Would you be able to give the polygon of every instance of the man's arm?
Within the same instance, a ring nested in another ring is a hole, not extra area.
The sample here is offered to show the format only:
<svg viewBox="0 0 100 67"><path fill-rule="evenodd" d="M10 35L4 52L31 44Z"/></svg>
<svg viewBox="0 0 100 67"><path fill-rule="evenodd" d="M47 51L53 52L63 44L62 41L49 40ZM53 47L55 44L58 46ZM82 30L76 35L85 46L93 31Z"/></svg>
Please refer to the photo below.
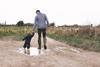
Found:
<svg viewBox="0 0 100 67"><path fill-rule="evenodd" d="M35 31L36 26L35 22L33 26L33 31Z"/></svg>
<svg viewBox="0 0 100 67"><path fill-rule="evenodd" d="M36 16L35 19L33 29L33 31L34 33L37 23L38 20Z"/></svg>
<svg viewBox="0 0 100 67"><path fill-rule="evenodd" d="M35 34L34 31L31 35L32 38Z"/></svg>
<svg viewBox="0 0 100 67"><path fill-rule="evenodd" d="M45 19L47 23L48 27L49 26L49 22L47 16L45 14Z"/></svg>

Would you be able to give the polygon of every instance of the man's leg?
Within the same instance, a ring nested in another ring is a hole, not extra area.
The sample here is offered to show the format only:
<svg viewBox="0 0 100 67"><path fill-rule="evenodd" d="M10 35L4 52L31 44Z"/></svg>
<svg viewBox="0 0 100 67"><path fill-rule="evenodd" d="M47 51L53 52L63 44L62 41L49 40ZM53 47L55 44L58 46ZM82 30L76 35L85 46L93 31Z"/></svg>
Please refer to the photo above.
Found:
<svg viewBox="0 0 100 67"><path fill-rule="evenodd" d="M38 29L38 49L41 49L41 29Z"/></svg>
<svg viewBox="0 0 100 67"><path fill-rule="evenodd" d="M46 29L43 29L42 33L43 31L43 39L44 45L44 49L47 49L46 42Z"/></svg>

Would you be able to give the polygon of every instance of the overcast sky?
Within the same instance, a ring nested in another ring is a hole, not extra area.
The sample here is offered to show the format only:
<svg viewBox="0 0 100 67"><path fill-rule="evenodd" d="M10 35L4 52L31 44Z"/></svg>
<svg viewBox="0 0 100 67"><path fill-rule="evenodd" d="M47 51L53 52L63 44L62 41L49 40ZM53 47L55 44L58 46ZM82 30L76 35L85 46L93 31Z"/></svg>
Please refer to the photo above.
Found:
<svg viewBox="0 0 100 67"><path fill-rule="evenodd" d="M67 24L67 25L74 24L81 24L79 25L88 24L93 24L95 25L100 24L100 1L98 0L0 0L0 23L5 22L6 20L7 24L16 24L19 20L23 20L26 23L34 23L35 11L38 9L43 13L47 14L47 16L49 20L49 22L55 22L57 26L58 25L62 25Z"/></svg>

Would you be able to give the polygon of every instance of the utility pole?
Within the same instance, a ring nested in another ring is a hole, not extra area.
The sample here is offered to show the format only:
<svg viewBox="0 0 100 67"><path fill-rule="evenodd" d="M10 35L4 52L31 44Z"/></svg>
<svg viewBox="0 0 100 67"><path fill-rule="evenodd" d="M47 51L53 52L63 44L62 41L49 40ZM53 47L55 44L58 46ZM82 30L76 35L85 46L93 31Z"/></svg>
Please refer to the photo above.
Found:
<svg viewBox="0 0 100 67"><path fill-rule="evenodd" d="M6 26L6 22L5 20L5 24Z"/></svg>

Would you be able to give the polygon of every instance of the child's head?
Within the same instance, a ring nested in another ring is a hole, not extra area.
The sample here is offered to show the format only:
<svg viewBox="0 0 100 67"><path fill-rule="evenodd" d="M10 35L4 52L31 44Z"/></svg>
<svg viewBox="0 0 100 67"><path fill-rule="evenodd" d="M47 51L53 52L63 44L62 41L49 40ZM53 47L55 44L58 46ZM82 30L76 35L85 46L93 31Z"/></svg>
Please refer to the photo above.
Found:
<svg viewBox="0 0 100 67"><path fill-rule="evenodd" d="M34 32L29 32L26 34L34 36Z"/></svg>
<svg viewBox="0 0 100 67"><path fill-rule="evenodd" d="M27 33L27 35L31 35L31 33Z"/></svg>

